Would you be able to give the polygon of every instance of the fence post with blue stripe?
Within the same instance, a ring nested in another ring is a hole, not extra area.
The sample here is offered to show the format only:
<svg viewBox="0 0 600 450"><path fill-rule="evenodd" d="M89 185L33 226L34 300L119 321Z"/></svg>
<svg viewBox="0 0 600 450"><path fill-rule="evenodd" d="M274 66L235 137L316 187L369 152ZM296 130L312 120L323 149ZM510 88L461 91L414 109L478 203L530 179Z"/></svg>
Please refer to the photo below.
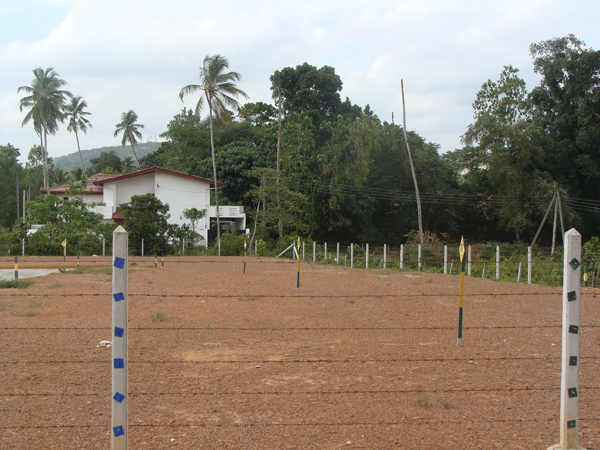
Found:
<svg viewBox="0 0 600 450"><path fill-rule="evenodd" d="M113 259L112 276L113 280L112 299L112 395L111 447L112 450L126 450L128 438L128 301L128 235L123 226L118 226L113 233Z"/></svg>
<svg viewBox="0 0 600 450"><path fill-rule="evenodd" d="M578 449L578 431L579 427L578 420L579 371L580 327L581 281L581 235L574 229L570 229L564 236L563 316L562 339L561 399L559 424L560 432L560 443L549 448L562 449Z"/></svg>

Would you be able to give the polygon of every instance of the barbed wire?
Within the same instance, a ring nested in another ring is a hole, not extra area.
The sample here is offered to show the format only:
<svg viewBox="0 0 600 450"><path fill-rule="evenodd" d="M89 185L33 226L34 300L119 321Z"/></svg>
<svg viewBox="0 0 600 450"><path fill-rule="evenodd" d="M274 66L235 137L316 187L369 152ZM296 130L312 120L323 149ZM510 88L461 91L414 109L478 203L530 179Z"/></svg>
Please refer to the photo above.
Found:
<svg viewBox="0 0 600 450"><path fill-rule="evenodd" d="M250 294L201 294L197 293L185 294L149 293L128 293L128 297L157 297L190 298L220 298L237 299L241 298L264 299L270 298L281 299L334 298L345 299L349 298L353 299L366 298L419 298L460 297L460 294L450 294L446 293L432 294L354 294L350 295L332 294L304 294L284 295L264 294L260 293ZM101 293L36 293L32 292L18 293L7 293L1 292L0 297L92 297L109 296L111 292ZM507 297L530 296L543 296L562 295L562 291L558 292L533 292L511 293L464 293L463 297Z"/></svg>
<svg viewBox="0 0 600 450"><path fill-rule="evenodd" d="M452 331L457 329L457 326L387 327L382 326L376 327L349 327L345 326L315 327L212 327L193 326L183 327L136 327L130 328L130 331L238 331L414 331L422 330L429 331ZM111 330L110 327L26 327L5 326L7 327L0 327L0 330L18 330L22 331L39 330L66 331L101 331ZM511 329L509 330L522 329L555 328L562 328L562 324L554 325L533 325L479 326L463 326L462 330L468 330ZM580 328L600 328L600 325L581 325Z"/></svg>
<svg viewBox="0 0 600 450"><path fill-rule="evenodd" d="M431 393L461 393L484 392L505 392L520 391L530 392L553 391L560 390L560 386L545 387L527 386L522 387L474 388L422 388L400 389L372 390L340 390L318 391L225 391L218 392L214 391L156 392L129 392L129 397L160 396L232 396L241 395L246 396L259 395L263 396L284 395L363 395L394 394ZM0 393L0 397L84 397L107 396L107 392L89 393ZM580 386L579 390L599 390L600 387L596 386L585 387Z"/></svg>
<svg viewBox="0 0 600 450"><path fill-rule="evenodd" d="M477 362L504 361L539 361L560 360L562 356L540 356L505 357L499 356L500 357L450 358L383 358L361 359L291 359L275 360L271 359L253 360L164 360L130 360L128 364L161 364L165 365L172 364L256 364L287 364L292 363L296 364L349 363L356 363L360 364L371 363L390 363L413 362L466 362L473 363ZM108 364L110 360L40 360L0 361L0 364L14 365L23 364ZM599 360L600 356L580 356L580 360Z"/></svg>
<svg viewBox="0 0 600 450"><path fill-rule="evenodd" d="M465 424L521 423L531 423L554 422L558 421L558 417L552 417L543 419L524 419L520 418L512 419L481 419L471 420L467 419L453 420L410 419L401 421L385 422L387 421L368 422L364 421L360 422L298 422L278 423L274 422L254 423L188 423L184 424L170 423L165 423L155 424L133 423L128 425L129 428L241 428L298 427L339 427L362 426L380 426L417 425L452 424L456 425ZM106 425L92 424L81 424L29 425L0 425L0 429L41 429L68 428L79 429L83 428L92 429L109 429L110 425L107 421ZM581 422L595 422L600 421L600 418L591 417L577 419Z"/></svg>

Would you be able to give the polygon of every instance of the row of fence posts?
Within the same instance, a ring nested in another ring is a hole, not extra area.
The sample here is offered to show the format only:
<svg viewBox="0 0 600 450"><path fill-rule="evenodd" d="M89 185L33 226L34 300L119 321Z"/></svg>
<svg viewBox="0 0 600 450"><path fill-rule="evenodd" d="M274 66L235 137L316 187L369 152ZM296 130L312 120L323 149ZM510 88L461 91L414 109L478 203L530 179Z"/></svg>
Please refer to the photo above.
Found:
<svg viewBox="0 0 600 450"><path fill-rule="evenodd" d="M559 443L549 449L578 449L579 376L581 273L581 236L574 228L565 233L565 247L563 263L563 309L561 383L561 397L559 426L560 438ZM112 450L126 450L128 443L128 266L128 233L120 226L113 232L112 297L112 331L113 335L112 352L112 397L111 446ZM316 245L313 241L313 262L316 257ZM15 255L15 279L17 276L17 259ZM445 264L447 263L447 248L444 248ZM298 287L300 257L298 251ZM499 248L497 248L497 263L499 263ZM419 268L421 268L421 255L419 251ZM354 248L351 247L351 266ZM339 263L339 244L337 250L337 259ZM384 246L384 260L388 247ZM157 257L155 253L155 267L157 267ZM529 264L531 261L531 250L529 253ZM403 247L401 245L401 265ZM461 271L464 277L464 264ZM467 254L471 256L470 246ZM368 268L368 255L366 262Z"/></svg>
<svg viewBox="0 0 600 450"><path fill-rule="evenodd" d="M533 262L532 251L532 247L528 247L527 266L527 283L532 285L532 268ZM453 275L454 261L450 260L450 271L448 271L448 246L444 245L444 253L443 273ZM472 277L472 248L469 244L467 251L467 275ZM419 243L417 253L417 264L419 272L423 271L424 262L422 256L422 248ZM500 280L500 246L496 246L496 280ZM400 245L399 262L399 268L404 270L404 245ZM383 250L383 258L382 265L384 269L387 267L387 254L388 246L384 243ZM365 268L369 268L369 243L365 244ZM350 244L350 267L354 268L354 244ZM336 256L335 261L341 265L340 256L340 245L338 241L336 244ZM323 260L328 261L328 245L326 241L323 247L324 251ZM517 282L521 282L522 268L522 262L519 262L518 269ZM312 261L316 263L316 242L313 241L313 248ZM481 278L486 278L487 261L483 265ZM304 250L304 242L303 244L303 254L302 258L305 259ZM257 250L255 246L255 255L257 254ZM346 265L346 256L344 262Z"/></svg>

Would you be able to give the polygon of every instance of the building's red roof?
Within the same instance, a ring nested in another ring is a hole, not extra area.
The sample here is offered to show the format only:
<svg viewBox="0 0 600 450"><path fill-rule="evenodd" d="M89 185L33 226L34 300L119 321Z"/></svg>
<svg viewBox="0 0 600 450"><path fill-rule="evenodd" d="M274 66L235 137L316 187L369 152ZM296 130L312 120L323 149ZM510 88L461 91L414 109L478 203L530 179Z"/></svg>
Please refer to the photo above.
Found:
<svg viewBox="0 0 600 450"><path fill-rule="evenodd" d="M103 174L99 173L89 177L87 181L86 190L88 191L92 191L92 195L103 195L103 187L101 186L95 185L95 182L99 180L105 181L111 178L121 176L118 174ZM65 195L69 185L61 185L59 186L54 186L50 187L50 194L59 195ZM47 189L44 188L40 189L40 193L47 194Z"/></svg>
<svg viewBox="0 0 600 450"><path fill-rule="evenodd" d="M100 186L104 184L109 181L116 181L124 179L148 174L158 172L172 175L195 180L207 183L212 186L216 183L212 180L197 176L183 173L155 166L151 168L144 169L129 173L120 175L112 176L108 179L97 179L94 183L96 186ZM220 182L216 182L218 187L222 187L224 183Z"/></svg>

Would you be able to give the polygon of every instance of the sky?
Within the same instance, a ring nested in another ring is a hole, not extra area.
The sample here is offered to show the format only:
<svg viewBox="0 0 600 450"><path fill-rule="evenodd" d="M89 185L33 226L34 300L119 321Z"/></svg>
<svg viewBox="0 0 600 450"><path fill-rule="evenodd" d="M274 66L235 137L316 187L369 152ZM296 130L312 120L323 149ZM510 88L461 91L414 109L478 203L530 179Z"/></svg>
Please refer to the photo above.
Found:
<svg viewBox="0 0 600 450"><path fill-rule="evenodd" d="M144 126L142 141L156 140L176 113L195 105L197 98L187 96L183 104L177 96L183 86L198 83L198 70L206 55L221 54L229 60L229 69L243 75L238 86L251 97L248 101L272 103L269 78L276 70L308 63L317 67L333 66L343 82L342 96L363 107L368 104L381 120L402 122L402 102L400 82L404 82L407 127L440 147L440 154L461 147L461 137L472 120L472 104L479 89L488 79L497 80L505 64L518 68L530 91L540 80L534 72L529 45L571 33L594 49L600 49L600 9L596 0L368 0L340 0L289 2L267 0L210 2L199 0L0 0L0 145L12 144L20 150L24 162L31 146L40 142L31 124L21 126L26 111L20 112L18 87L32 84L34 68L52 68L68 83L67 90L86 99L93 128L80 137L82 150L120 144L120 139L112 135L123 111L134 110ZM75 136L67 131L65 123L48 142L49 156L57 157L78 151Z"/></svg>

